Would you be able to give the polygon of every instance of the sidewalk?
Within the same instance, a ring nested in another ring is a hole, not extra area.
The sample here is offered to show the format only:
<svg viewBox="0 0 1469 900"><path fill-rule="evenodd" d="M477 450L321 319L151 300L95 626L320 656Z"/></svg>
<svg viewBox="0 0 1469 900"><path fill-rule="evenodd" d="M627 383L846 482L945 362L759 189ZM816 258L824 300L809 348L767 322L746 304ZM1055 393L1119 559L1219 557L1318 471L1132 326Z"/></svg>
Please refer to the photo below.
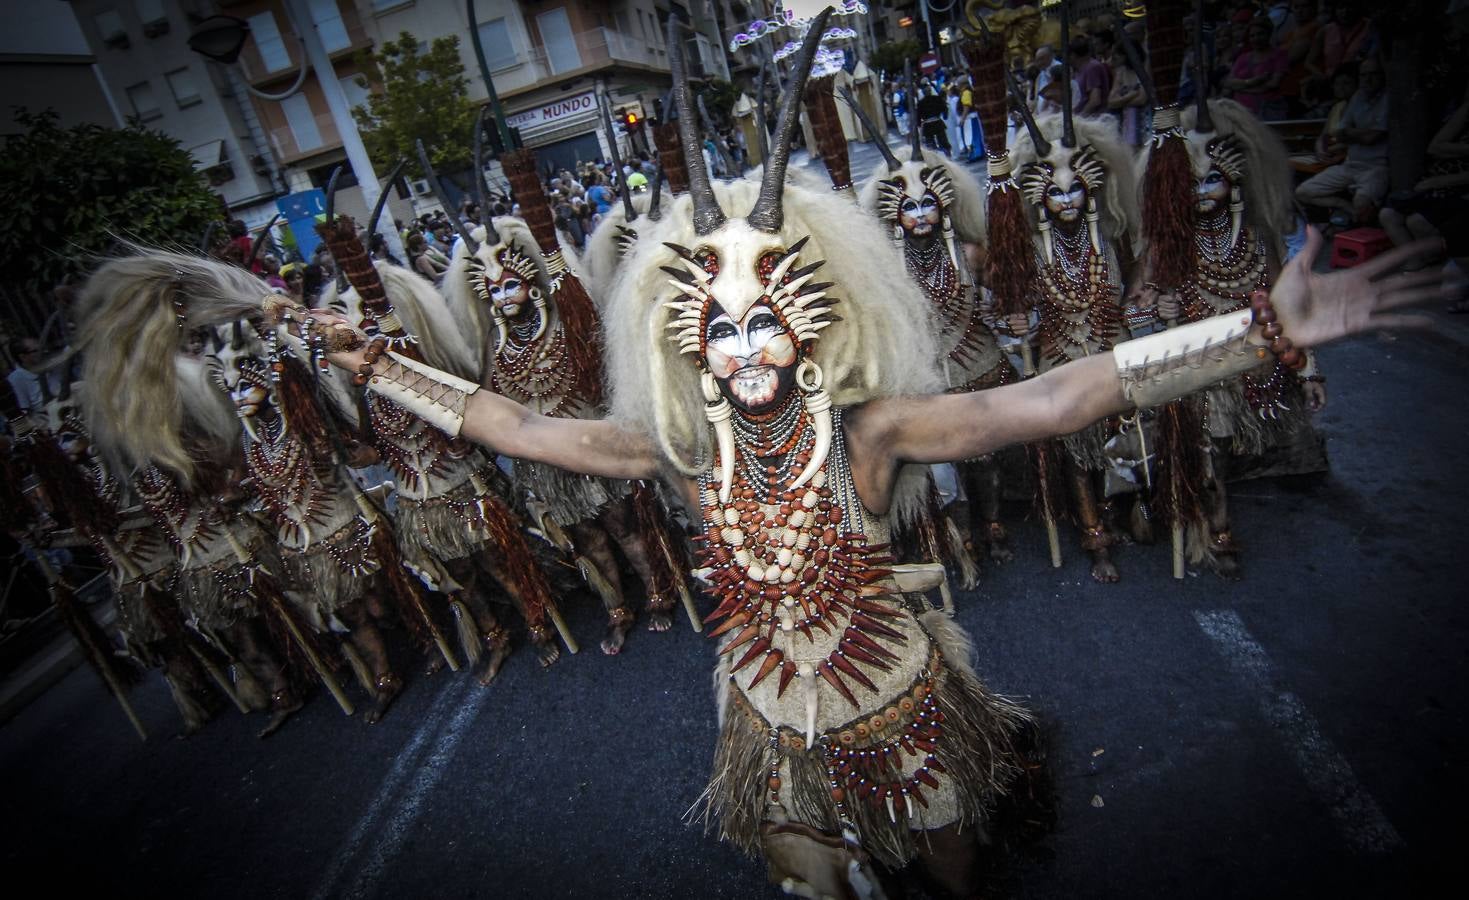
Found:
<svg viewBox="0 0 1469 900"><path fill-rule="evenodd" d="M84 662L82 650L69 630L58 625L58 633L11 671L0 677L0 726L8 721L33 700L39 697ZM103 577L90 581L78 591L86 610L107 633L111 634L117 616L115 604ZM93 599L100 590L103 599Z"/></svg>

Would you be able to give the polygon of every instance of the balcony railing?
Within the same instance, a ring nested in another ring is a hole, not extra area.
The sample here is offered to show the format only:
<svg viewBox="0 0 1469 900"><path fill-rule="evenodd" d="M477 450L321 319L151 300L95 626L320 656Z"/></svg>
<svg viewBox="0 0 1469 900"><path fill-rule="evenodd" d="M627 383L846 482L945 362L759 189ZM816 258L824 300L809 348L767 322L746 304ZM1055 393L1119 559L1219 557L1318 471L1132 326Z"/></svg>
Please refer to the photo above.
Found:
<svg viewBox="0 0 1469 900"><path fill-rule="evenodd" d="M537 69L537 80L612 61L632 62L657 68L668 68L667 53L662 47L613 29L603 27L573 34L575 54L562 52L559 59L552 60L545 46L533 47L528 53L519 55L524 61Z"/></svg>

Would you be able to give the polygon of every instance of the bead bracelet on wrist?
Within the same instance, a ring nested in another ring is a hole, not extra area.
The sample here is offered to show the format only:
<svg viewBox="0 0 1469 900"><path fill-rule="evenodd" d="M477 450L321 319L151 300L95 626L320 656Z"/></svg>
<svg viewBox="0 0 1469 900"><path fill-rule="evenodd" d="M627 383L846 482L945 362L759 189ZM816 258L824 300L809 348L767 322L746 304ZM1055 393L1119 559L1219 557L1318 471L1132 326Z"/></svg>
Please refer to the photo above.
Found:
<svg viewBox="0 0 1469 900"><path fill-rule="evenodd" d="M1254 290L1251 295L1251 308L1254 314L1254 321L1262 327L1261 334L1269 343L1269 348L1279 362L1293 370L1298 371L1304 368L1308 361L1305 353L1285 336L1267 292L1263 290Z"/></svg>

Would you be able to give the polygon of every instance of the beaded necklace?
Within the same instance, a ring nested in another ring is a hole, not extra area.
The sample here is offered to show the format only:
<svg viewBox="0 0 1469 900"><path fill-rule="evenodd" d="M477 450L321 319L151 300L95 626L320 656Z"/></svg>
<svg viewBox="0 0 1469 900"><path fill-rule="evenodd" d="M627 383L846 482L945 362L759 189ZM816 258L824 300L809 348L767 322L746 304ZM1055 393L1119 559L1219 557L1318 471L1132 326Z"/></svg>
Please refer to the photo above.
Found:
<svg viewBox="0 0 1469 900"><path fill-rule="evenodd" d="M531 405L541 414L559 417L571 402L570 391L576 375L568 361L565 333L559 322L538 341L532 339L540 325L540 313L536 312L526 321L511 326L507 339L497 351L492 376L492 390L524 404Z"/></svg>
<svg viewBox="0 0 1469 900"><path fill-rule="evenodd" d="M747 691L779 668L778 697L797 673L797 664L775 645L778 630L790 640L797 631L813 643L815 628L830 636L846 622L838 647L812 670L855 706L859 706L843 675L871 690L876 690L857 663L884 669L897 656L883 644L905 638L880 620L897 615L893 609L870 599L887 592L875 582L890 574L886 547L868 545L860 502L850 481L850 468L838 414L829 458L803 489L790 489L810 459L814 428L802 409L793 437L769 427L765 442L740 459L730 503L720 503L715 475L718 461L698 479L704 533L695 538L699 561L721 602L710 618L727 618L710 637L740 629L721 651L723 655L749 644L731 670L731 675L764 656ZM745 461L765 462L762 474Z"/></svg>
<svg viewBox="0 0 1469 900"><path fill-rule="evenodd" d="M933 239L926 248L916 247L913 241L904 241L905 266L933 305L938 316L943 339L955 341L947 356L957 363L964 363L982 352L987 330L980 319L978 304L974 302L974 293L959 283L958 274L942 241Z"/></svg>
<svg viewBox="0 0 1469 900"><path fill-rule="evenodd" d="M1266 256L1263 241L1256 238L1248 227L1243 227L1232 245L1229 240L1230 222L1227 214L1198 222L1195 235L1195 277L1180 286L1179 291L1185 319L1190 322L1243 309L1248 305L1251 293L1266 286Z"/></svg>
<svg viewBox="0 0 1469 900"><path fill-rule="evenodd" d="M273 420L257 422L255 440L247 439L246 460L262 499L276 522L282 540L294 541L302 535L302 527L320 523L321 510L328 504L329 492L314 470L308 449L303 441L287 427L283 416L278 414Z"/></svg>
<svg viewBox="0 0 1469 900"><path fill-rule="evenodd" d="M1107 254L1094 251L1085 227L1071 230L1053 229L1053 260L1048 264L1037 253L1042 292L1040 311L1039 334L1043 351L1050 362L1055 364L1079 358L1108 349L1119 332L1122 314L1116 298L1119 286L1113 284Z"/></svg>

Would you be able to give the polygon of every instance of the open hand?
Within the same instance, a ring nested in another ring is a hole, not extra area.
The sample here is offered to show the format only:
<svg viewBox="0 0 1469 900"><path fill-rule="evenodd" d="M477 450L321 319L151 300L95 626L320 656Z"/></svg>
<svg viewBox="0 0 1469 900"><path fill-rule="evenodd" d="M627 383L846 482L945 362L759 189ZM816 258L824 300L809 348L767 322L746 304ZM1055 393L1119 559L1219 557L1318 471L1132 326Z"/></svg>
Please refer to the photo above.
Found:
<svg viewBox="0 0 1469 900"><path fill-rule="evenodd" d="M366 338L344 317L330 311L283 305L267 306L267 312L286 326L290 333L305 340L309 337L321 338L325 357L334 365L355 373L365 362Z"/></svg>
<svg viewBox="0 0 1469 900"><path fill-rule="evenodd" d="M1405 244L1351 268L1320 274L1310 269L1322 246L1321 233L1311 226L1304 249L1284 267L1269 294L1285 336L1300 348L1311 348L1349 336L1375 330L1431 327L1433 321L1427 314L1401 311L1445 298L1463 286L1450 283L1441 269L1427 269L1415 272L1397 271L1404 265L1442 246L1437 237Z"/></svg>

